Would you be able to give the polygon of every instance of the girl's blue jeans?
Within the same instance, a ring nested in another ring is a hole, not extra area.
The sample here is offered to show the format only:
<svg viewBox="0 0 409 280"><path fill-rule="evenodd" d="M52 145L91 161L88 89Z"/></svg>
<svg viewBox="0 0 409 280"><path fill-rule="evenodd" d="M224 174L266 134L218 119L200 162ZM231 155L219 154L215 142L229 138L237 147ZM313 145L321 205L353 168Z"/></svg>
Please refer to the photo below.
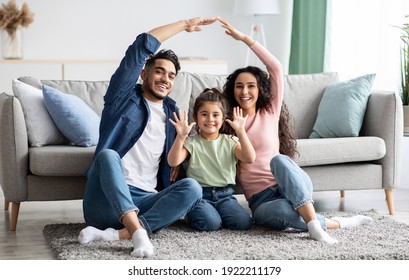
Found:
<svg viewBox="0 0 409 280"><path fill-rule="evenodd" d="M83 203L84 219L88 225L101 229L111 228L120 229L125 228L121 221L123 215L131 211L136 211L142 224L149 234L160 230L181 218L199 202L202 196L202 189L197 181L188 178L178 181L158 193L148 192L132 186L127 185L124 177L121 159L117 152L107 149L98 153L92 166L89 171Z"/></svg>
<svg viewBox="0 0 409 280"><path fill-rule="evenodd" d="M265 227L277 230L282 230L289 228L298 229L304 231L308 230L307 225L296 209L308 203L313 203L312 197L313 189L313 185L308 175L291 159L287 156L283 155L277 155L271 160L270 164L271 172L276 177L277 184L266 189L252 196L249 201L249 204L255 224ZM316 214L316 216L324 230L326 230L326 224L325 219L322 215Z"/></svg>
<svg viewBox="0 0 409 280"><path fill-rule="evenodd" d="M203 198L195 207L195 208L186 215L186 219L190 227L196 230L203 231L216 231L223 227L234 230L247 230L252 226L253 222L248 210L244 209L233 195L233 187L231 185L224 187L203 187Z"/></svg>

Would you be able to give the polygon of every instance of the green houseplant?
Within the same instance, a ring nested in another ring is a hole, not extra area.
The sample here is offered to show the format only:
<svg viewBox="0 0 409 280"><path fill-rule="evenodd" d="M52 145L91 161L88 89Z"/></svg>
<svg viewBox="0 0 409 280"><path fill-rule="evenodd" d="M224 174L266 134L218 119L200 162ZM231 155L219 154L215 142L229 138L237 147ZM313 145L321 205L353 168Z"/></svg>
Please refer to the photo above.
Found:
<svg viewBox="0 0 409 280"><path fill-rule="evenodd" d="M402 100L404 115L404 132L409 134L409 23L405 23L401 26L398 26L401 32L401 37L400 35L401 40L400 61L400 92ZM409 15L406 15L405 18L409 18Z"/></svg>
<svg viewBox="0 0 409 280"><path fill-rule="evenodd" d="M401 53L401 93L403 105L409 105L409 23L405 23L399 28L402 32L401 38L402 42ZM409 14L405 17L408 18Z"/></svg>

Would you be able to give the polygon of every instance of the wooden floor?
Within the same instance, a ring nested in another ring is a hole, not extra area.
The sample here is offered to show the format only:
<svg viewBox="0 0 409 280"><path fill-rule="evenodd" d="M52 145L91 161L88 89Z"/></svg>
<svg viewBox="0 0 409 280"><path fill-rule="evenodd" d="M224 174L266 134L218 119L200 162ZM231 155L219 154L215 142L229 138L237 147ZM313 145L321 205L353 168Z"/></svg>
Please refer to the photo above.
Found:
<svg viewBox="0 0 409 280"><path fill-rule="evenodd" d="M82 205L80 200L74 201L44 202L31 202L21 203L19 219L17 226L17 232L9 231L10 211L0 210L3 212L0 216L0 260L15 260L30 259L51 260L55 258L45 241L42 234L42 230L46 224L53 223L68 223L83 222L82 211ZM345 198L340 198L339 192L319 192L314 194L315 206L316 210L320 212L333 211L357 211L373 209L377 210L379 214L388 215L384 192L381 190L369 191L350 191L345 193ZM409 188L394 189L395 211L395 215L389 216L401 222L409 224ZM4 198L0 188L0 203L4 206Z"/></svg>

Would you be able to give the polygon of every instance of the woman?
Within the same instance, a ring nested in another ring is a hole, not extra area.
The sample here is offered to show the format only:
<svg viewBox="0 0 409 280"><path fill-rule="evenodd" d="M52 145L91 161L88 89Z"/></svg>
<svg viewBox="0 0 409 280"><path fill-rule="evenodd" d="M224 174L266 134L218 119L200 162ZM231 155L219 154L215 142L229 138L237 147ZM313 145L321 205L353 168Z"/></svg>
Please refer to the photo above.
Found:
<svg viewBox="0 0 409 280"><path fill-rule="evenodd" d="M336 217L329 219L317 214L314 209L312 197L313 185L308 175L291 159L296 153L295 138L291 135L288 123L288 111L283 103L284 91L282 66L278 60L264 47L246 34L240 32L224 20L219 19L227 35L246 44L257 56L267 68L267 73L259 68L250 66L238 69L228 76L224 91L229 101L231 107L239 106L248 117L245 128L248 136L256 152L256 161L251 164L239 164L238 181L241 186L252 213L255 224L277 230L283 230L290 227L301 230L308 230L310 237L315 240L328 243L338 243L325 230L330 229L357 226L371 223L372 219L366 216L355 216L346 218Z"/></svg>

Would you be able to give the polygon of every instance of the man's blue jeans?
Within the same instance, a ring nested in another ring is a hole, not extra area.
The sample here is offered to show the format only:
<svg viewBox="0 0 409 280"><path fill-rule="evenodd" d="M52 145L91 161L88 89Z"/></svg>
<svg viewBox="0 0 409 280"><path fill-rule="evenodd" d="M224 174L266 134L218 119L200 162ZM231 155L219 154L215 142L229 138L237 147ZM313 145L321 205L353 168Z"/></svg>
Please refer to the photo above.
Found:
<svg viewBox="0 0 409 280"><path fill-rule="evenodd" d="M252 211L252 214L255 224L265 227L277 230L283 230L287 228L292 228L307 231L308 229L307 225L296 209L308 203L313 203L312 197L313 185L308 175L291 159L287 156L283 155L277 155L271 160L270 164L271 172L276 177L277 184L266 189L252 196L249 201L249 206ZM317 218L320 222L323 229L326 230L326 225L325 218L317 213Z"/></svg>
<svg viewBox="0 0 409 280"><path fill-rule="evenodd" d="M234 189L230 186L216 188L208 187L203 187L203 199L197 204L195 208L186 215L187 222L191 228L201 231L214 231L219 230L222 226L229 229L236 230L248 230L252 226L253 221L248 211L242 207L233 195Z"/></svg>
<svg viewBox="0 0 409 280"><path fill-rule="evenodd" d="M202 196L202 189L197 181L188 178L178 181L158 193L148 192L132 186L127 185L123 174L122 163L118 153L112 150L106 149L98 153L94 163L89 171L83 203L84 219L88 225L101 229L111 228L120 229L125 228L121 221L123 215L131 211L136 211L141 222L149 234L158 231L176 221L182 217L196 205Z"/></svg>

